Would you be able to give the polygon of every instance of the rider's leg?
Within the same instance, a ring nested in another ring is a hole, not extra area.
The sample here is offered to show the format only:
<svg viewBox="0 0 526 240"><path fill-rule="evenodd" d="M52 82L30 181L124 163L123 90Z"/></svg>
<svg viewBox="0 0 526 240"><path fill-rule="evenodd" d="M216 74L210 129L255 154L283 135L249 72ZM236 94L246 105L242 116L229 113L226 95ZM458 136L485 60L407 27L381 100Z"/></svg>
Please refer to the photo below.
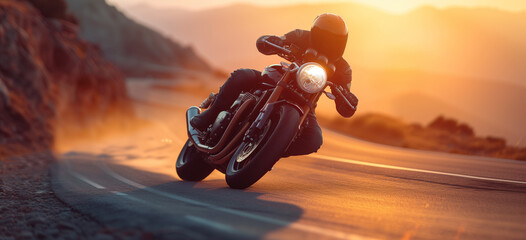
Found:
<svg viewBox="0 0 526 240"><path fill-rule="evenodd" d="M207 128L221 111L225 110L232 105L233 102L237 99L239 94L243 91L248 91L258 85L261 74L259 71L250 69L239 69L234 71L221 88L212 105L207 110L191 119L190 123L193 127L203 131Z"/></svg>
<svg viewBox="0 0 526 240"><path fill-rule="evenodd" d="M309 114L306 120L308 121L300 134L291 144L287 150L282 157L287 157L297 155L304 155L316 152L321 146L323 142L322 133L314 114Z"/></svg>

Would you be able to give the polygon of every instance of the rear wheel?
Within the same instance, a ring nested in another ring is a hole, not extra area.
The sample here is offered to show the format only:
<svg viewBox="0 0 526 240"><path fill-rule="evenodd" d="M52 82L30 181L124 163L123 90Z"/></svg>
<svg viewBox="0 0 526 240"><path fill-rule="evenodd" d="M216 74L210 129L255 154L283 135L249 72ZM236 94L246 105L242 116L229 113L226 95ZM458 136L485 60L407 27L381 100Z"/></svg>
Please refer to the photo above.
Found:
<svg viewBox="0 0 526 240"><path fill-rule="evenodd" d="M198 151L190 140L187 140L180 153L177 159L176 164L176 170L178 175L182 180L191 181L200 181L207 177L214 169L211 165L206 162L207 155L203 153Z"/></svg>
<svg viewBox="0 0 526 240"><path fill-rule="evenodd" d="M242 189L249 187L266 174L279 159L286 148L293 139L296 133L300 119L299 111L288 105L283 105L271 116L259 137L253 141L246 141L241 144L229 162L226 172L226 181L231 188Z"/></svg>

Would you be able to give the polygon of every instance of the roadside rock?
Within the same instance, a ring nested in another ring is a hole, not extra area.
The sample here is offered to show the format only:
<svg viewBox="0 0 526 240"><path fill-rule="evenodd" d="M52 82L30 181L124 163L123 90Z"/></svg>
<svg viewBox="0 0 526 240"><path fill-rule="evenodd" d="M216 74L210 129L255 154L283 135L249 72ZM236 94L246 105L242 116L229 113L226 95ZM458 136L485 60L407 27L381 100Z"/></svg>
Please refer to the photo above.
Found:
<svg viewBox="0 0 526 240"><path fill-rule="evenodd" d="M3 82L1 78L0 79L0 109L2 109L8 106L9 106L10 102L9 97L9 93L7 89L7 88Z"/></svg>
<svg viewBox="0 0 526 240"><path fill-rule="evenodd" d="M123 75L109 62L103 58L98 47L79 38L77 34L77 26L65 20L53 18L45 18L35 7L25 0L0 0L0 239L92 239L102 233L110 239L125 239L131 232L138 236L143 234L140 230L128 229L114 229L110 232L94 220L74 210L62 202L54 195L51 187L49 166L55 160L52 152L57 136L76 135L90 129L96 129L106 125L117 126L126 125L133 116L131 105L126 92ZM39 6L43 8L52 1L42 0Z"/></svg>

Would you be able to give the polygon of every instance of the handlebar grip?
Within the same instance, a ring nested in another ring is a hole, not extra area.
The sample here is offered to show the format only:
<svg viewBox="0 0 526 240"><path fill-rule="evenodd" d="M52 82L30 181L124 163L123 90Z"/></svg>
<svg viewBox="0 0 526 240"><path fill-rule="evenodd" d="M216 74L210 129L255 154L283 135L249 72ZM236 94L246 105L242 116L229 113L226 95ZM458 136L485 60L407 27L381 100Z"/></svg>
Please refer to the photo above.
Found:
<svg viewBox="0 0 526 240"><path fill-rule="evenodd" d="M289 50L283 47L278 45L271 42L266 39L263 39L263 42L281 51L286 54L290 54L293 53Z"/></svg>
<svg viewBox="0 0 526 240"><path fill-rule="evenodd" d="M337 95L349 106L350 106L355 112L356 108L352 103L351 104L345 95L343 93L343 89L342 87L331 82L326 83L333 88L330 88L335 90Z"/></svg>

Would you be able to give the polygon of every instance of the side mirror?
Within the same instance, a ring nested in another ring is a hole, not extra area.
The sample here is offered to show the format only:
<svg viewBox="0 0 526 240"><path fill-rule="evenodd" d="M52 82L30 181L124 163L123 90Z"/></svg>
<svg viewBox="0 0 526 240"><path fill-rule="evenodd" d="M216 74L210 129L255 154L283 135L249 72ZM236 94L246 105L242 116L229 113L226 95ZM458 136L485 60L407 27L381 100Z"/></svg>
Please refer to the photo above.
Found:
<svg viewBox="0 0 526 240"><path fill-rule="evenodd" d="M319 53L315 50L311 48L310 48L308 49L307 49L303 55L303 58L308 62L313 61L317 58L318 54Z"/></svg>
<svg viewBox="0 0 526 240"><path fill-rule="evenodd" d="M328 58L322 55L319 55L316 61L317 62L323 65L324 66L328 66L328 62L329 62Z"/></svg>
<svg viewBox="0 0 526 240"><path fill-rule="evenodd" d="M336 69L335 65L331 63L327 65L326 68L328 77L330 77L335 73Z"/></svg>

